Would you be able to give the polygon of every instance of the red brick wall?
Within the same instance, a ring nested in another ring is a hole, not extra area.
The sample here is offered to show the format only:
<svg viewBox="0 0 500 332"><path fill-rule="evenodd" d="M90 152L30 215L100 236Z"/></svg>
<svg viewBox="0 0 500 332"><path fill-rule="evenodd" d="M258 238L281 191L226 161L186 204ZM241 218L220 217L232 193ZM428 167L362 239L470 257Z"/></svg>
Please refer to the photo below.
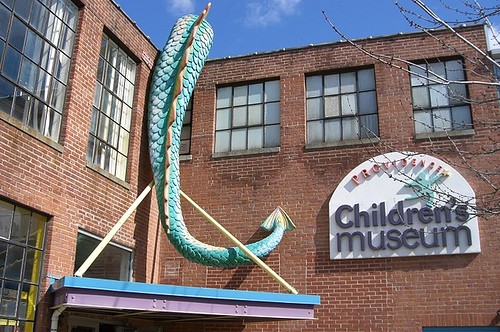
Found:
<svg viewBox="0 0 500 332"><path fill-rule="evenodd" d="M0 120L0 195L50 215L42 276L41 302L38 308L37 331L47 331L50 318L50 294L46 294L50 276L58 277L73 274L77 231L79 227L104 237L152 178L147 157L146 138L143 133L146 93L151 68L143 60L143 54L152 60L156 57L157 49L123 13L112 1L84 0L80 12L79 23L73 57L61 138L59 144L45 144L46 140L35 133L31 136L14 125ZM131 132L127 181L123 185L87 167L86 154L100 45L104 29L117 38L122 48L138 61ZM148 240L156 237L157 214L150 195L113 240L135 250L135 280L151 282L156 280L153 274L153 262L154 248L148 245Z"/></svg>
<svg viewBox="0 0 500 332"><path fill-rule="evenodd" d="M296 223L298 229L286 234L279 246L265 261L301 293L321 295L321 305L316 308L316 321L234 325L234 330L255 331L368 331L421 331L422 326L451 325L498 325L497 311L500 307L500 285L497 261L500 253L498 217L479 219L482 250L481 254L447 256L333 261L329 259L328 201L336 186L349 171L370 157L389 151L414 151L434 155L437 148L450 148L453 144L444 139L416 142L414 138L409 74L376 61L345 43L332 44L226 59L218 59L207 62L195 92L192 134L192 161L182 162L182 189L239 239L244 242L252 242L264 236L258 229L259 225L276 206L282 206ZM305 74L358 67L373 64L376 78L381 142L375 146L361 145L310 150L305 148ZM281 83L281 145L279 153L212 159L214 140L215 93L217 85L239 83L278 77ZM255 266L226 269L200 267L183 260L171 247L165 246L161 281L175 284L281 292L286 292L261 269ZM430 59L456 54L423 33L362 41L367 50L410 60ZM498 139L490 124L499 118L498 102L473 105L474 135L452 140L457 146L470 152L479 152L481 145L491 147ZM201 241L224 246L232 245L189 206L183 203L184 215L190 231ZM175 329L218 331L230 330L227 326L214 323L197 325L180 324L171 327ZM486 49L482 26L463 30L464 35L481 48ZM470 97L496 97L496 88L473 84L469 89ZM447 43L454 45L469 58L477 61L484 60L453 36L443 36ZM480 197L487 187L470 171L459 169ZM498 164L498 155L471 158L472 163L484 169ZM461 160L455 152L435 156L452 162ZM467 70L480 66L466 60ZM468 70L468 80L481 79Z"/></svg>
<svg viewBox="0 0 500 332"><path fill-rule="evenodd" d="M195 325L180 324L172 326L173 330L212 331L310 331L395 330L419 331L422 325L485 325L498 324L496 312L500 306L500 285L496 265L499 255L497 218L480 219L482 254L472 255L344 261L329 260L328 201L335 187L350 170L369 157L392 150L412 150L432 154L432 148L451 146L445 139L432 144L414 141L408 74L381 64L343 43L208 61L195 92L193 120L192 161L182 162L182 188L242 241L255 241L264 235L257 227L277 205L283 206L299 228L287 234L278 248L264 261L301 293L321 295L322 304L315 309L318 320L307 322L288 322L253 324L230 324L202 323ZM148 82L150 75L149 59L155 59L157 50L111 0L84 0L80 14L60 143L55 145L27 129L23 130L8 121L0 120L0 196L50 215L42 278L41 297L38 309L37 331L49 330L51 299L48 293L49 278L73 274L76 237L79 227L104 237L151 179L144 123ZM381 143L376 146L357 146L305 150L305 74L368 65L375 67L379 108ZM125 183L113 180L87 166L86 152L101 36L105 30L138 61L127 178ZM155 195L149 195L114 240L135 250L134 277L136 281L281 292L285 291L264 272L253 266L228 269L208 268L188 262L177 254L158 227ZM216 85L259 80L278 77L281 82L281 145L279 153L212 159ZM451 55L451 51L422 34L368 40L363 43L371 50L412 60ZM475 136L453 140L458 146L473 152L498 140L491 123L498 122L498 104L494 102L473 106ZM183 208L190 231L202 241L218 245L232 245L184 203ZM474 84L469 88L470 95L496 97L496 89ZM464 29L465 36L485 49L482 28ZM462 170L479 196L488 188L470 172ZM470 160L480 167L498 164L498 156ZM472 57L476 54L452 37L451 42ZM451 161L458 156L449 153Z"/></svg>

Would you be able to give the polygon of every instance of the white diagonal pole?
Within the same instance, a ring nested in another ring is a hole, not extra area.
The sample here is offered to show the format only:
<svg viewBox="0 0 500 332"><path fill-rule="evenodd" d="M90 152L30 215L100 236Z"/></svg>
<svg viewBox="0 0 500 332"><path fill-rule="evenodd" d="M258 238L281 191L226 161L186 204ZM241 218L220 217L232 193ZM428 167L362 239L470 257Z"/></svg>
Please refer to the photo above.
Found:
<svg viewBox="0 0 500 332"><path fill-rule="evenodd" d="M182 197L185 199L199 212L218 229L236 245L240 249L254 262L258 265L273 278L277 281L291 293L298 294L297 290L289 284L280 276L251 251L212 217L187 195L184 192L180 191Z"/></svg>
<svg viewBox="0 0 500 332"><path fill-rule="evenodd" d="M139 205L149 193L152 189L154 185L154 180L149 183L149 184L137 198L129 208L117 222L105 237L94 250L80 267L75 273L74 276L78 277L82 277L83 275L93 263L103 250L124 224L127 220L137 208Z"/></svg>

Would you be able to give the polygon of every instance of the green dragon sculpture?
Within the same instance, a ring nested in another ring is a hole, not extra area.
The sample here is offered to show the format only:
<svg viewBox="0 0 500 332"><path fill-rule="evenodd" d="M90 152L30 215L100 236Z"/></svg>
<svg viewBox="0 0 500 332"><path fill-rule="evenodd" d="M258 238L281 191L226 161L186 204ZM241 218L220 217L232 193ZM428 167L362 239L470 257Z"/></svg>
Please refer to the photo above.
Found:
<svg viewBox="0 0 500 332"><path fill-rule="evenodd" d="M252 263L249 257L238 247L225 248L209 245L198 240L190 234L184 222L181 209L180 171L179 162L180 135L185 111L212 44L213 38L212 28L205 19L210 7L209 3L200 16L188 15L179 19L172 29L170 36L155 65L150 89L148 119L149 150L155 185L160 220L168 238L177 250L188 260L208 266L231 267ZM294 229L295 225L281 208L277 208L260 226L267 231L273 231L262 240L246 245L258 258L266 256L278 245L286 231Z"/></svg>

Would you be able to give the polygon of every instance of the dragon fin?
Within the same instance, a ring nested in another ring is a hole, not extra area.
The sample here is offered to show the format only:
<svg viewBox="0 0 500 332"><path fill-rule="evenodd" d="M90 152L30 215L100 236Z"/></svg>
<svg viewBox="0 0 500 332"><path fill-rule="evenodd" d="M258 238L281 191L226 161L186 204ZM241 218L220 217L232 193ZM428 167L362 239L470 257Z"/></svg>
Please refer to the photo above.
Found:
<svg viewBox="0 0 500 332"><path fill-rule="evenodd" d="M281 225L287 232L296 228L296 226L288 215L281 207L277 207L267 218L261 225L261 228L265 229L266 231L270 231L274 229L277 225Z"/></svg>

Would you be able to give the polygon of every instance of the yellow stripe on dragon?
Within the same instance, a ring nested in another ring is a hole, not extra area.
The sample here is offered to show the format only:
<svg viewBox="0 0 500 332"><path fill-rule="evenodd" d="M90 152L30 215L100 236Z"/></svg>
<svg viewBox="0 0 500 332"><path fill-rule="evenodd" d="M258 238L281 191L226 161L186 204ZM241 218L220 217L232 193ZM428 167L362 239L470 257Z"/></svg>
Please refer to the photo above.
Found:
<svg viewBox="0 0 500 332"><path fill-rule="evenodd" d="M150 158L154 179L160 220L170 242L186 259L204 265L222 267L232 267L247 264L252 262L242 250L237 247L228 248L209 245L198 240L190 234L184 222L181 208L179 155L180 137L184 115L198 78L201 72L213 41L213 30L205 18L210 7L210 3L200 16L188 15L179 19L172 29L170 36L155 65L150 91L148 117L148 133ZM277 208L260 226L271 233L262 240L246 245L259 259L266 256L279 244L285 232L296 228L289 217L281 208Z"/></svg>

